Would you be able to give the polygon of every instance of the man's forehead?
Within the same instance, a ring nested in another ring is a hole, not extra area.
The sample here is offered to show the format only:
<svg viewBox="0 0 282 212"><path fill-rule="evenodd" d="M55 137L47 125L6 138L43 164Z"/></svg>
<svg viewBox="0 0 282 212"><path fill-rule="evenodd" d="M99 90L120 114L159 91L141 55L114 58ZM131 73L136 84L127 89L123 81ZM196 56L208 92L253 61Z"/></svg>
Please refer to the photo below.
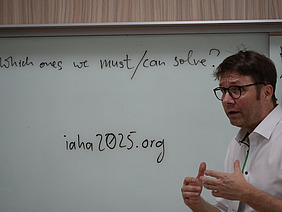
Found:
<svg viewBox="0 0 282 212"><path fill-rule="evenodd" d="M250 82L251 78L250 76L242 75L238 73L240 72L236 71L228 71L224 73L223 73L221 77L220 76L219 85L228 84L236 84L241 83Z"/></svg>

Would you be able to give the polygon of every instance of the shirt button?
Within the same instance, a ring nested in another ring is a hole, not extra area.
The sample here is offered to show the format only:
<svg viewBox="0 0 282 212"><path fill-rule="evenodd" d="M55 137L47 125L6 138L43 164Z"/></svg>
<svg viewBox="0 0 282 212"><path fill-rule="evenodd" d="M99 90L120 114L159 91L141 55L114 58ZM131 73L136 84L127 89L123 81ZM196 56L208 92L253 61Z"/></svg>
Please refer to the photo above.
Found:
<svg viewBox="0 0 282 212"><path fill-rule="evenodd" d="M245 175L248 175L248 171L245 171Z"/></svg>

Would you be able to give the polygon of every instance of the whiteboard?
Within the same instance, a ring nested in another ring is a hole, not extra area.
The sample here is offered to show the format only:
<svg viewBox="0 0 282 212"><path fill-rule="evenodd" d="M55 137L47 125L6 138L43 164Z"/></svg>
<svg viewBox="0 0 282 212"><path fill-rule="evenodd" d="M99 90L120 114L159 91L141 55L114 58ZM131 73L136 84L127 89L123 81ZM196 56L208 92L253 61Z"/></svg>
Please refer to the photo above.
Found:
<svg viewBox="0 0 282 212"><path fill-rule="evenodd" d="M237 34L150 35L112 36L41 37L1 38L0 62L0 209L7 212L14 211L28 212L33 211L49 212L92 211L106 212L113 211L159 211L188 211L182 200L180 189L185 176L195 176L200 162L206 161L209 169L222 170L226 148L238 129L231 126L223 111L221 104L214 96L212 89L219 84L211 77L215 67L226 57L242 49L255 50L265 54L269 52L268 34L262 33ZM204 191L204 197L213 204L214 199L209 192Z"/></svg>
<svg viewBox="0 0 282 212"><path fill-rule="evenodd" d="M270 36L270 57L273 61L275 64L277 71L277 80L276 95L279 104L282 104L282 36Z"/></svg>

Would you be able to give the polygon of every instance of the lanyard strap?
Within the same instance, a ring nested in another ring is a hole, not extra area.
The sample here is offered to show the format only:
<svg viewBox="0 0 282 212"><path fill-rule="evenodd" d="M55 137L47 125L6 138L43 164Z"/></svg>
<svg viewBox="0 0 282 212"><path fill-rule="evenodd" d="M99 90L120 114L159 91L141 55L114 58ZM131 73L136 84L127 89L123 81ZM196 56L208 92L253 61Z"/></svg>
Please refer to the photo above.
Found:
<svg viewBox="0 0 282 212"><path fill-rule="evenodd" d="M244 164L243 165L242 172L243 174L246 164L249 154L250 146L248 146L247 154L245 158Z"/></svg>
<svg viewBox="0 0 282 212"><path fill-rule="evenodd" d="M246 165L247 160L249 155L250 145L246 142L245 141L248 137L250 133L248 131L245 136L242 138L244 139L237 141L241 144L246 144L244 145L248 146L247 155L246 155L242 170L242 174L243 173Z"/></svg>

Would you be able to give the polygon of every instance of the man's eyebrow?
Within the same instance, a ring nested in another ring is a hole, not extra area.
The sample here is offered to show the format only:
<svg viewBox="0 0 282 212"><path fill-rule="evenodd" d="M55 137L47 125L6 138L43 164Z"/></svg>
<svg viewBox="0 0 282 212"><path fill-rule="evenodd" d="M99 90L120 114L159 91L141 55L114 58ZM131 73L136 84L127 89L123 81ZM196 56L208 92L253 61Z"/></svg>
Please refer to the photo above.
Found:
<svg viewBox="0 0 282 212"><path fill-rule="evenodd" d="M231 85L240 85L240 81L238 80L231 82L228 83ZM220 84L219 82L219 87L224 87L221 82Z"/></svg>

